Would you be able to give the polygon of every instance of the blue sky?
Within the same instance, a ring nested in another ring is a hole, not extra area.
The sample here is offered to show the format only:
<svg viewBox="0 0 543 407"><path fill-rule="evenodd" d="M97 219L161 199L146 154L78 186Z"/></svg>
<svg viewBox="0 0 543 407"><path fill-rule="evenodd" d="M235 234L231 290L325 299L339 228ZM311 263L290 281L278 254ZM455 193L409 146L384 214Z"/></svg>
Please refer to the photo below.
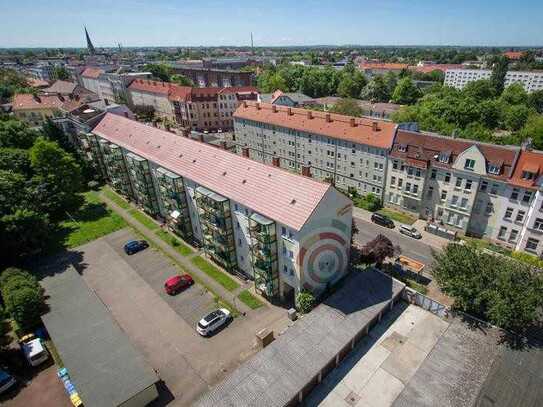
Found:
<svg viewBox="0 0 543 407"><path fill-rule="evenodd" d="M330 0L326 1L306 0L219 0L177 1L155 0L144 1L112 0L0 0L0 47L51 47L84 46L83 25L87 26L96 46L112 46L119 42L126 46L161 45L165 46L202 45L247 45L250 41L250 31L254 33L255 45L303 45L326 44L405 45L543 45L543 0L455 0Z"/></svg>

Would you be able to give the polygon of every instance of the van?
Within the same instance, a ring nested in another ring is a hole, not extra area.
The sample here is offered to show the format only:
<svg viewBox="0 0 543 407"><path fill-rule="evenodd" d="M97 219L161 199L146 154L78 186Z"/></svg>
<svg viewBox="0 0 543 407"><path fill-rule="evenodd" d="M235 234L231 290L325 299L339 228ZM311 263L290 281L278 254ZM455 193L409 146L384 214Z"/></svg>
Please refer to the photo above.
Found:
<svg viewBox="0 0 543 407"><path fill-rule="evenodd" d="M21 348L23 352L26 359L31 366L37 366L43 363L48 360L49 356L47 351L44 347L40 339L38 338L23 340L21 344Z"/></svg>

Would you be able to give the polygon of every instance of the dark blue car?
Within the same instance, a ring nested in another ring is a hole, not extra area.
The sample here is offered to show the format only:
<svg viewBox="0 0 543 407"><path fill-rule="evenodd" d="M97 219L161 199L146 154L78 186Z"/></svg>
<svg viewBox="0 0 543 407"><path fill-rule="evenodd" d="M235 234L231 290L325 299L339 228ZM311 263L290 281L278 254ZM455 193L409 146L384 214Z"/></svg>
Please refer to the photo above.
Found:
<svg viewBox="0 0 543 407"><path fill-rule="evenodd" d="M147 248L150 245L144 240L132 240L127 242L124 246L124 250L127 255L131 255L136 253Z"/></svg>

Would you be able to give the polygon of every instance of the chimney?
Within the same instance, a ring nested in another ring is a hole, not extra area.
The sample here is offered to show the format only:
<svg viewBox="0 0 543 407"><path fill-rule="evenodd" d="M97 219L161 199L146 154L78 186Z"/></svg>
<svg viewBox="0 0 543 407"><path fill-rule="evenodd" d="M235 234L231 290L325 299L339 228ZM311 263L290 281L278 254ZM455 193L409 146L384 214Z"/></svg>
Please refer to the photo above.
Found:
<svg viewBox="0 0 543 407"><path fill-rule="evenodd" d="M104 102L106 106L109 106L109 100L108 99L104 99Z"/></svg>
<svg viewBox="0 0 543 407"><path fill-rule="evenodd" d="M276 105L272 105L272 110L275 114L277 111L277 106Z"/></svg>
<svg viewBox="0 0 543 407"><path fill-rule="evenodd" d="M248 158L249 158L249 148L247 147L242 147L242 156Z"/></svg>
<svg viewBox="0 0 543 407"><path fill-rule="evenodd" d="M128 112L124 112L124 116L125 118L129 118Z"/></svg>
<svg viewBox="0 0 543 407"><path fill-rule="evenodd" d="M308 165L302 165L302 169L301 167L302 172L302 176L311 177L311 167Z"/></svg>
<svg viewBox="0 0 543 407"><path fill-rule="evenodd" d="M243 107L246 108L247 108L248 104L247 105L247 101L244 100L243 103Z"/></svg>
<svg viewBox="0 0 543 407"><path fill-rule="evenodd" d="M356 127L356 125L355 118L350 118L350 127Z"/></svg>
<svg viewBox="0 0 543 407"><path fill-rule="evenodd" d="M261 110L261 106L260 102L257 102L256 104L257 110Z"/></svg>
<svg viewBox="0 0 543 407"><path fill-rule="evenodd" d="M378 122L374 121L373 123L372 121L372 130L375 132L379 131Z"/></svg>
<svg viewBox="0 0 543 407"><path fill-rule="evenodd" d="M41 103L41 98L37 95L33 95L34 100L39 103Z"/></svg>
<svg viewBox="0 0 543 407"><path fill-rule="evenodd" d="M308 110L307 114L307 118L309 119L313 119L313 115L312 111Z"/></svg>
<svg viewBox="0 0 543 407"><path fill-rule="evenodd" d="M293 115L292 110L292 108L290 107L287 108L287 113L289 116Z"/></svg>
<svg viewBox="0 0 543 407"><path fill-rule="evenodd" d="M532 149L532 138L528 137L521 143L521 150L524 151L531 151Z"/></svg>
<svg viewBox="0 0 543 407"><path fill-rule="evenodd" d="M278 157L272 157L272 166L276 167L280 167L280 158Z"/></svg>
<svg viewBox="0 0 543 407"><path fill-rule="evenodd" d="M325 118L327 123L333 122L332 121L330 113L326 113Z"/></svg>
<svg viewBox="0 0 543 407"><path fill-rule="evenodd" d="M75 95L74 97L76 101L79 101L80 97L79 95Z"/></svg>
<svg viewBox="0 0 543 407"><path fill-rule="evenodd" d="M60 101L64 102L65 100L63 96L61 95L63 94L58 93L57 96Z"/></svg>
<svg viewBox="0 0 543 407"><path fill-rule="evenodd" d="M198 141L203 142L204 142L204 135L203 133L199 133L198 136Z"/></svg>

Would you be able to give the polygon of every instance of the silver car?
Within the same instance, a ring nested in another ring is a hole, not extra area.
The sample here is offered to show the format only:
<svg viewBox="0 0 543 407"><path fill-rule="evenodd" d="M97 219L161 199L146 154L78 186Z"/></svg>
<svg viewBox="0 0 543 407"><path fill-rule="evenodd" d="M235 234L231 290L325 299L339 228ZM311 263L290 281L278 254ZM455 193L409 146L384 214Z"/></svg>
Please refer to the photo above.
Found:
<svg viewBox="0 0 543 407"><path fill-rule="evenodd" d="M230 311L224 308L221 308L210 313L202 318L198 323L196 329L199 334L203 336L209 336L231 320L231 315Z"/></svg>
<svg viewBox="0 0 543 407"><path fill-rule="evenodd" d="M401 225L399 229L400 233L413 238L417 239L421 239L422 237L421 233L415 228L411 226L405 225Z"/></svg>

